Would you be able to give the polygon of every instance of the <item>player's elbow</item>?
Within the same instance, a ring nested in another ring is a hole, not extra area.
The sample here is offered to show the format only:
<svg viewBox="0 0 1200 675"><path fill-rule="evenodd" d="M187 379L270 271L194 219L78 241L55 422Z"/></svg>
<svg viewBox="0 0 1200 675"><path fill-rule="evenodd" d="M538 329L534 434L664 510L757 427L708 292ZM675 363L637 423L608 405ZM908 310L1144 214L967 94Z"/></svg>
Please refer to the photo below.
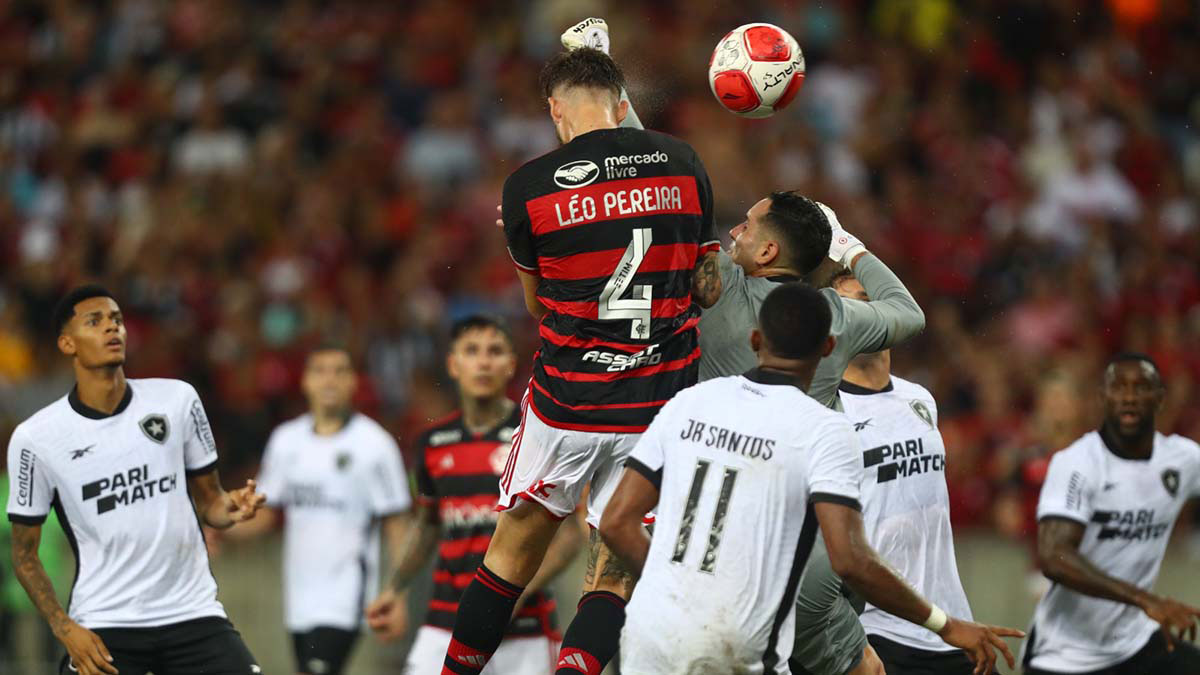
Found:
<svg viewBox="0 0 1200 675"><path fill-rule="evenodd" d="M626 550L628 547L624 545L630 536L631 524L633 528L640 527L640 522L630 518L623 518L618 514L606 514L602 518L598 530L599 534L605 545L615 552Z"/></svg>
<svg viewBox="0 0 1200 675"><path fill-rule="evenodd" d="M1038 546L1036 557L1038 566L1046 578L1055 583L1061 583L1065 580L1066 572L1065 555L1061 548L1056 546Z"/></svg>
<svg viewBox="0 0 1200 675"><path fill-rule="evenodd" d="M869 555L850 552L836 553L830 550L829 555L831 567L835 574L849 584L854 585L863 580L866 575L865 567L862 563L869 559Z"/></svg>

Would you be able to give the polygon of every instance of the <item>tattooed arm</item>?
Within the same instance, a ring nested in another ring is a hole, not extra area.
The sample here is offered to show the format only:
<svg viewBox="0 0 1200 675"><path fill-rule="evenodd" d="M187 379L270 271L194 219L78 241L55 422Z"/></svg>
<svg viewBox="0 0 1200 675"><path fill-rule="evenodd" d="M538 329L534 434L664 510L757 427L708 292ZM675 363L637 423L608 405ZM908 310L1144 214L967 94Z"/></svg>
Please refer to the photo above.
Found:
<svg viewBox="0 0 1200 675"><path fill-rule="evenodd" d="M703 308L712 307L720 297L722 290L722 279L719 268L717 252L711 252L704 255L695 266L693 274L691 294L694 301Z"/></svg>
<svg viewBox="0 0 1200 675"><path fill-rule="evenodd" d="M118 673L111 664L112 658L99 636L71 620L59 602L54 589L38 553L41 536L41 525L28 525L14 522L12 528L12 555L14 572L28 596L39 612L48 623L55 636L64 646L77 670L83 675L95 675L101 673Z"/></svg>

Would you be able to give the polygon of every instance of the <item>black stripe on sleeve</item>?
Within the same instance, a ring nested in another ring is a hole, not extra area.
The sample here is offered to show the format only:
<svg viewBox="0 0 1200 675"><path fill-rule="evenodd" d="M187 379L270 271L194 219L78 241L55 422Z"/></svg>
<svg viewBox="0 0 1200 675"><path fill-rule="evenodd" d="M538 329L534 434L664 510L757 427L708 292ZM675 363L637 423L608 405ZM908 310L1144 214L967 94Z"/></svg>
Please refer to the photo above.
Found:
<svg viewBox="0 0 1200 675"><path fill-rule="evenodd" d="M656 471L652 470L646 465L635 458L631 457L626 460L625 466L630 469L640 474L650 482L657 490L661 491L662 473L662 468Z"/></svg>
<svg viewBox="0 0 1200 675"><path fill-rule="evenodd" d="M44 523L48 514L38 515L28 515L13 513L9 512L8 515L8 519L10 522L28 526L36 526Z"/></svg>
<svg viewBox="0 0 1200 675"><path fill-rule="evenodd" d="M762 659L765 673L774 673L779 659L777 648L782 626L789 615L793 612L800 580L813 548L818 529L818 524L814 509L810 503L806 510L793 561L782 598L774 619L769 640Z"/></svg>
<svg viewBox="0 0 1200 675"><path fill-rule="evenodd" d="M862 511L862 507L859 501L855 499L841 495L831 493L815 492L810 497L810 503L820 503L820 502L837 504L848 507L860 512Z"/></svg>
<svg viewBox="0 0 1200 675"><path fill-rule="evenodd" d="M185 469L185 474L187 478L190 478L210 473L217 469L218 460L215 459L207 465L194 469Z"/></svg>

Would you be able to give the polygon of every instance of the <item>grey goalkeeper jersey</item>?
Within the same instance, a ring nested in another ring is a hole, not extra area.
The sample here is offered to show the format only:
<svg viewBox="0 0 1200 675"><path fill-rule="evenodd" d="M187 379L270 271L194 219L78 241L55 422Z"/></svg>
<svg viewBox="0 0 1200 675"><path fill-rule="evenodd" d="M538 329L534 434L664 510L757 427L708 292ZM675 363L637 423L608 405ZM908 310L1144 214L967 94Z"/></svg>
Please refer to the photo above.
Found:
<svg viewBox="0 0 1200 675"><path fill-rule="evenodd" d="M838 387L848 362L857 354L877 352L903 342L918 334L924 327L924 313L898 277L882 261L867 252L858 261L853 272L872 300L868 302L842 298L831 288L822 289L832 311L831 334L837 339L833 352L820 362L808 392L809 396L826 406L841 410ZM718 255L723 287L717 303L703 312L699 325L701 353L699 375L701 381L723 376L741 374L757 366L757 359L749 344L749 334L757 324L757 316L765 297L776 285L793 279L750 277L723 251Z"/></svg>

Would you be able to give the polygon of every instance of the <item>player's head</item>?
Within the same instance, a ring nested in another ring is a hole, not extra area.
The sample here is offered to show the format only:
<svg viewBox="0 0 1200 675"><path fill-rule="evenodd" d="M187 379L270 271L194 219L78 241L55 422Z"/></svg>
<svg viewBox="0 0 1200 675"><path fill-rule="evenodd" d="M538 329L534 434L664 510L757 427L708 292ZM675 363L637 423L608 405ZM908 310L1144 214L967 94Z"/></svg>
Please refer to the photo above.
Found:
<svg viewBox="0 0 1200 675"><path fill-rule="evenodd" d="M1155 417L1164 400L1165 388L1158 366L1149 355L1133 352L1123 352L1110 359L1105 370L1101 392L1106 427L1124 438L1136 438L1152 432L1155 427Z"/></svg>
<svg viewBox="0 0 1200 675"><path fill-rule="evenodd" d="M114 368L124 365L126 349L126 329L121 311L113 295L104 287L93 284L77 286L59 300L53 311L54 326L57 333L57 345L62 353L73 357L82 368Z"/></svg>
<svg viewBox="0 0 1200 675"><path fill-rule="evenodd" d="M477 315L458 320L451 328L449 349L447 356L447 370L450 376L458 385L460 394L465 398L481 399L502 396L516 369L517 361L513 341L506 325L499 318Z"/></svg>
<svg viewBox="0 0 1200 675"><path fill-rule="evenodd" d="M729 253L734 261L748 273L768 267L788 269L800 277L812 272L828 255L832 234L830 223L816 202L794 191L777 191L757 203L747 212L745 220L730 231L733 242Z"/></svg>
<svg viewBox="0 0 1200 675"><path fill-rule="evenodd" d="M301 387L312 412L329 414L346 412L350 410L354 393L357 387L357 377L350 352L345 346L334 343L324 343L312 350L307 357L301 381Z"/></svg>
<svg viewBox="0 0 1200 675"><path fill-rule="evenodd" d="M829 285L840 297L867 302L871 300L865 289L850 270L844 268L832 276L829 281Z"/></svg>
<svg viewBox="0 0 1200 675"><path fill-rule="evenodd" d="M549 104L551 116L561 141L566 144L578 133L581 121L599 116L609 120L613 128L625 118L629 104L620 98L625 83L622 71L611 57L598 49L579 48L557 54L547 62L540 74L540 87Z"/></svg>
<svg viewBox="0 0 1200 675"><path fill-rule="evenodd" d="M799 371L809 367L815 368L817 362L832 351L835 339L829 334L832 318L830 307L819 291L801 282L792 282L780 285L771 291L764 300L760 309L757 328L751 333L751 346L758 356L760 366Z"/></svg>

